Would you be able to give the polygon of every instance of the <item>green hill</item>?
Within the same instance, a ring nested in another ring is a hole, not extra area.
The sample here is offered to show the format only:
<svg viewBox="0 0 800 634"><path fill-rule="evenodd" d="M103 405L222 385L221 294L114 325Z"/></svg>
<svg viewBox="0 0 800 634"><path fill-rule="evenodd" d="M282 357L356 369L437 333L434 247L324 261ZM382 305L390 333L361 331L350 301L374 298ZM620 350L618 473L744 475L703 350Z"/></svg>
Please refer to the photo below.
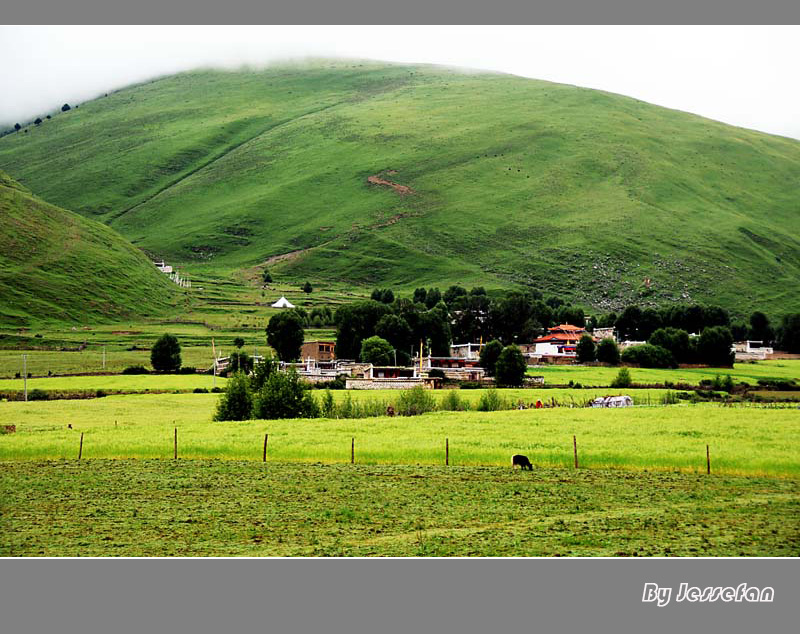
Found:
<svg viewBox="0 0 800 634"><path fill-rule="evenodd" d="M434 67L320 61L251 71L198 71L171 76L115 92L0 140L0 165L45 199L110 224L139 247L201 271L254 270L268 262L274 276L284 280L339 281L361 286L482 285L489 287L526 286L606 309L634 300L656 303L709 301L743 312L757 307L774 313L800 309L800 142L735 127L604 92L498 74L457 72Z"/></svg>
<svg viewBox="0 0 800 634"><path fill-rule="evenodd" d="M154 267L147 257L107 226L45 203L0 171L0 220L3 226L0 235L0 326L27 326L43 322L72 322L81 324L114 320L124 317L162 312L179 296L179 289Z"/></svg>

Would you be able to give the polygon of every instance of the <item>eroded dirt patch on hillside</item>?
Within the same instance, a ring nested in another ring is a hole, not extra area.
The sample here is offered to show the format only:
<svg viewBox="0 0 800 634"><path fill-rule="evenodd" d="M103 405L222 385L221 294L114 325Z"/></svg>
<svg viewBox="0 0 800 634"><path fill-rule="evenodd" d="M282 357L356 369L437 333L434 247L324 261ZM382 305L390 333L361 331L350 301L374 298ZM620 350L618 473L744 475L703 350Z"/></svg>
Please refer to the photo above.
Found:
<svg viewBox="0 0 800 634"><path fill-rule="evenodd" d="M379 173L368 177L367 182L371 184L391 188L397 193L401 195L412 195L416 193L411 187L394 182L383 178L383 173ZM387 174L397 174L396 170L389 170Z"/></svg>

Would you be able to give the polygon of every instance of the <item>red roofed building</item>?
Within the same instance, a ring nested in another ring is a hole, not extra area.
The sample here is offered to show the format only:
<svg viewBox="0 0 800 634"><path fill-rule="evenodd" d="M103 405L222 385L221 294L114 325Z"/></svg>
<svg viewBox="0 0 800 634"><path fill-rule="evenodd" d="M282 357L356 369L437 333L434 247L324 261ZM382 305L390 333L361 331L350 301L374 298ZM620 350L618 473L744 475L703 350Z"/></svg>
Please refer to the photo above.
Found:
<svg viewBox="0 0 800 634"><path fill-rule="evenodd" d="M535 347L533 351L533 355L538 356L576 356L576 346L581 337L586 332L584 328L579 327L568 324L562 324L548 329L548 334L533 341L532 343Z"/></svg>

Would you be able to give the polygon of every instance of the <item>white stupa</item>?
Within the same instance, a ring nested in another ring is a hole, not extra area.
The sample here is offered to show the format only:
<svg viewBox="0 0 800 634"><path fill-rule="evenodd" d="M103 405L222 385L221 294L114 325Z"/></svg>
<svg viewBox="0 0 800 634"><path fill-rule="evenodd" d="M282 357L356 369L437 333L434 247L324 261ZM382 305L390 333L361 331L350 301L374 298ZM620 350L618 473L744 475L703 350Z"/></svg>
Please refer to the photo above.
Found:
<svg viewBox="0 0 800 634"><path fill-rule="evenodd" d="M294 308L295 306L288 301L283 295L282 297L270 306L277 308Z"/></svg>

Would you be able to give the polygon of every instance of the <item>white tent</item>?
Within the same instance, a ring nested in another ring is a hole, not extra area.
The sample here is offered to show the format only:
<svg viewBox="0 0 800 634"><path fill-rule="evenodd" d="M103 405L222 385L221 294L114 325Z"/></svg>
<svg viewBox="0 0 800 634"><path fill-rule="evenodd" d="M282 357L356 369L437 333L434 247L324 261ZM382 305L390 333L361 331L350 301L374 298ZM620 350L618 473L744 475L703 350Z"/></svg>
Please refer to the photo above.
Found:
<svg viewBox="0 0 800 634"><path fill-rule="evenodd" d="M295 306L288 301L283 295L279 300L272 304L271 306L275 308L294 308Z"/></svg>

